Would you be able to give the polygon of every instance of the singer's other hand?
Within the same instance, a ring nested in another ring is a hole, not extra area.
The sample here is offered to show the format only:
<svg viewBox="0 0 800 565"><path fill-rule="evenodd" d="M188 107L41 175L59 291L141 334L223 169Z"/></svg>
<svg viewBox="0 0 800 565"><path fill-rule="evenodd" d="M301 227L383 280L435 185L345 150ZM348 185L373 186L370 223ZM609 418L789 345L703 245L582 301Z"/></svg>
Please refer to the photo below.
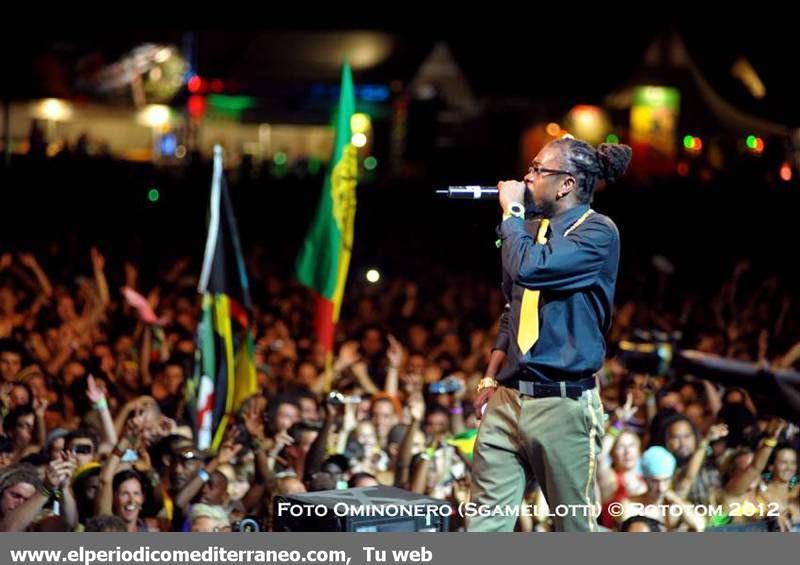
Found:
<svg viewBox="0 0 800 565"><path fill-rule="evenodd" d="M496 392L496 388L489 387L484 389L474 398L473 403L473 408L476 415L478 419L483 419L485 409L488 404L490 397Z"/></svg>
<svg viewBox="0 0 800 565"><path fill-rule="evenodd" d="M515 202L522 204L524 200L524 192L526 189L526 185L522 182L514 180L507 180L498 183L499 199L500 205L504 213L507 212L510 205Z"/></svg>

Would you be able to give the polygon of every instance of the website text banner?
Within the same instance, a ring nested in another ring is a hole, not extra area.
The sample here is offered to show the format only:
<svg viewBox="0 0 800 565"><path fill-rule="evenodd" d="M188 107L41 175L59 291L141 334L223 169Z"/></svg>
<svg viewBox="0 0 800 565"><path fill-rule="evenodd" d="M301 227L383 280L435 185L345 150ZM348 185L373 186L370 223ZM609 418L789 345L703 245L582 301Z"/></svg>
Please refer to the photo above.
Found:
<svg viewBox="0 0 800 565"><path fill-rule="evenodd" d="M690 562L745 563L749 565L786 556L794 563L800 552L800 535L768 533L670 534L637 535L633 534L388 534L296 533L188 534L182 533L146 534L98 533L94 534L24 533L20 534L0 534L0 563L12 565L153 565L158 564L201 565L314 565L320 563L335 565L401 565L405 564L458 565L475 564L486 565L544 563L596 563L644 559L650 565Z"/></svg>

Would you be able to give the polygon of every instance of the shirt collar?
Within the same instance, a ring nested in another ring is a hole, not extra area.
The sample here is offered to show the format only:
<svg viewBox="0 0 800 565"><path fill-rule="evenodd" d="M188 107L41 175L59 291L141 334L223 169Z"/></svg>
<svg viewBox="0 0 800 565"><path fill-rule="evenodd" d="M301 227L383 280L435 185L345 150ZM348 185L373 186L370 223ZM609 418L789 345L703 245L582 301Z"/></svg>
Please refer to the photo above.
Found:
<svg viewBox="0 0 800 565"><path fill-rule="evenodd" d="M550 227L553 234L558 234L559 236L563 236L564 232L570 228L590 207L588 203L581 203L565 211L550 218Z"/></svg>

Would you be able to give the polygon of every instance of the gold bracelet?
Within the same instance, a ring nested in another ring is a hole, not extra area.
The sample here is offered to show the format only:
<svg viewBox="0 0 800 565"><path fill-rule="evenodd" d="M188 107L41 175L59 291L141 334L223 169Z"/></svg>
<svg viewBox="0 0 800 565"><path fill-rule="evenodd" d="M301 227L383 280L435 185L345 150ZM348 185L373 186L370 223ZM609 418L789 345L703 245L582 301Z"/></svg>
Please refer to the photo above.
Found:
<svg viewBox="0 0 800 565"><path fill-rule="evenodd" d="M479 382L476 389L476 393L479 393L484 390L488 388L497 388L498 382L492 377L483 377Z"/></svg>
<svg viewBox="0 0 800 565"><path fill-rule="evenodd" d="M775 448L777 445L777 440L773 438L767 438L763 440L763 444L771 448Z"/></svg>

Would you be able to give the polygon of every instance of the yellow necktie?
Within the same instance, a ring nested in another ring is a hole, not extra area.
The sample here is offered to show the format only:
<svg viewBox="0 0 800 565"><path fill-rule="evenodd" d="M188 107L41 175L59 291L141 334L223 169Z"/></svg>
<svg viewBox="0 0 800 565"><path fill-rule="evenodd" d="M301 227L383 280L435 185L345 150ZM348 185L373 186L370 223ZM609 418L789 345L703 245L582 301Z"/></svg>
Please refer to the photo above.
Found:
<svg viewBox="0 0 800 565"><path fill-rule="evenodd" d="M524 289L520 311L520 321L517 336L517 340L520 350L523 355L528 352L538 339L539 333L539 305L540 291L536 290ZM539 226L535 243L542 244L547 243L546 234L549 224L549 219L542 219Z"/></svg>

